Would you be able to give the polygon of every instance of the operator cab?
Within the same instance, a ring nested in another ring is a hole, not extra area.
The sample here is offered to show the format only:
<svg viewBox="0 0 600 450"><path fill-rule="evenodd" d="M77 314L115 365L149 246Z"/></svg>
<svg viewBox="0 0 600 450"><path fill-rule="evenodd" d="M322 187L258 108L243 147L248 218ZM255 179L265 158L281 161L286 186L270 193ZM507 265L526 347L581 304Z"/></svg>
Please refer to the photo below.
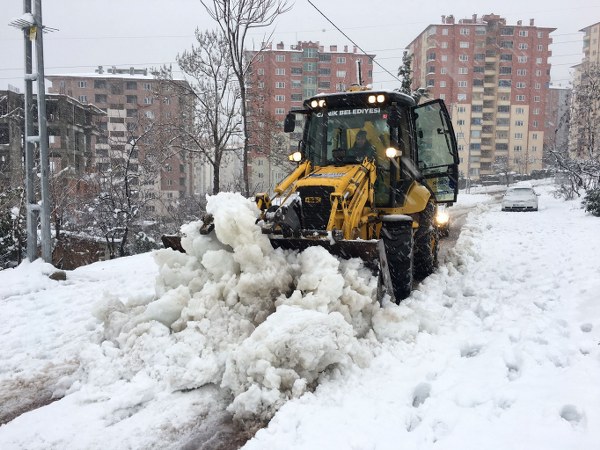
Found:
<svg viewBox="0 0 600 450"><path fill-rule="evenodd" d="M306 114L306 120L301 151L303 158L309 160L313 168L332 165L360 164L366 158L374 162L377 168L377 179L375 183L375 207L394 207L403 201L403 195L413 181L423 179L430 187L438 202L452 202L456 200L458 175L458 158L455 139L447 112L441 100L416 106L413 97L394 91L360 91L317 96L304 102L304 110L291 112L286 119L285 131L293 131L295 121L294 114ZM357 145L361 135L366 135L366 144Z"/></svg>

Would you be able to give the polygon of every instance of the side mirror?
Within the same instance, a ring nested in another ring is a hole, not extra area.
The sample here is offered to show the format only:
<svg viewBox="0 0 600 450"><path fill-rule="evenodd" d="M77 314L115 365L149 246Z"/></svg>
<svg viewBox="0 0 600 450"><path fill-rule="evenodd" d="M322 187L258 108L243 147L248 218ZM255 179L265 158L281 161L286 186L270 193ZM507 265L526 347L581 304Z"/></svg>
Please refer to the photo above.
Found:
<svg viewBox="0 0 600 450"><path fill-rule="evenodd" d="M295 118L295 114L290 112L286 116L284 123L284 130L286 133L290 133L294 131L296 123Z"/></svg>

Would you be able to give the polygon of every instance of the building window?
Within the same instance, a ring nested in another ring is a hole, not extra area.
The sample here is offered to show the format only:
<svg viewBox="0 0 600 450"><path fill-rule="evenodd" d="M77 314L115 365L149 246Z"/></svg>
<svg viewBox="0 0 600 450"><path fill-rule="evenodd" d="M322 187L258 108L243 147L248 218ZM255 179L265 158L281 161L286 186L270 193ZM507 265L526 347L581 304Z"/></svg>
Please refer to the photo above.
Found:
<svg viewBox="0 0 600 450"><path fill-rule="evenodd" d="M104 80L94 80L94 88L97 89L105 89L106 87L106 81Z"/></svg>
<svg viewBox="0 0 600 450"><path fill-rule="evenodd" d="M526 57L528 56L519 56L518 58L518 62L521 63L526 63L528 58Z"/></svg>
<svg viewBox="0 0 600 450"><path fill-rule="evenodd" d="M435 80L433 79L428 79L427 82L427 87L434 87L435 85Z"/></svg>
<svg viewBox="0 0 600 450"><path fill-rule="evenodd" d="M285 55L276 55L276 61L279 62L285 62Z"/></svg>
<svg viewBox="0 0 600 450"><path fill-rule="evenodd" d="M153 97L145 97L144 100L144 104L148 105L153 103Z"/></svg>
<svg viewBox="0 0 600 450"><path fill-rule="evenodd" d="M541 44L539 44L538 47L537 46L539 52L543 51L543 45Z"/></svg>
<svg viewBox="0 0 600 450"><path fill-rule="evenodd" d="M525 113L525 109L521 107L517 107L515 111L516 111L516 114L523 114Z"/></svg>
<svg viewBox="0 0 600 450"><path fill-rule="evenodd" d="M336 60L338 64L345 64L346 62L346 57L344 57L338 56Z"/></svg>
<svg viewBox="0 0 600 450"><path fill-rule="evenodd" d="M459 61L466 62L464 61L468 61L468 55L464 54L460 54L459 57Z"/></svg>
<svg viewBox="0 0 600 450"><path fill-rule="evenodd" d="M443 28L442 31L442 35L448 35L448 30L447 28Z"/></svg>
<svg viewBox="0 0 600 450"><path fill-rule="evenodd" d="M145 114L146 118L150 119L154 119L155 117L155 115L153 111L147 110L149 111L145 111Z"/></svg>
<svg viewBox="0 0 600 450"><path fill-rule="evenodd" d="M469 42L467 41L460 41L459 46L461 48L469 48Z"/></svg>
<svg viewBox="0 0 600 450"><path fill-rule="evenodd" d="M258 88L260 89L264 89L265 87L265 82L263 81L259 81L258 84Z"/></svg>
<svg viewBox="0 0 600 450"><path fill-rule="evenodd" d="M535 140L539 139L538 138L538 134L537 133L533 133L532 135L532 139Z"/></svg>
<svg viewBox="0 0 600 450"><path fill-rule="evenodd" d="M505 36L512 36L514 33L514 28L512 27L502 27L500 31L500 35Z"/></svg>
<svg viewBox="0 0 600 450"><path fill-rule="evenodd" d="M441 74L446 74L448 73L448 69L446 67L442 67L440 71Z"/></svg>
<svg viewBox="0 0 600 450"><path fill-rule="evenodd" d="M519 48L521 50L527 50L528 48L528 44L526 43L519 43L518 49Z"/></svg>
<svg viewBox="0 0 600 450"><path fill-rule="evenodd" d="M431 61L436 59L436 55L435 52L429 52L427 55L427 60L430 61Z"/></svg>
<svg viewBox="0 0 600 450"><path fill-rule="evenodd" d="M294 93L292 94L291 95L291 101L302 101L302 94Z"/></svg>
<svg viewBox="0 0 600 450"><path fill-rule="evenodd" d="M285 96L283 95L276 95L275 97L275 101L280 102L284 102L285 100Z"/></svg>
<svg viewBox="0 0 600 450"><path fill-rule="evenodd" d="M522 120L516 120L515 122L515 126L519 126L520 127L524 126L524 121Z"/></svg>
<svg viewBox="0 0 600 450"><path fill-rule="evenodd" d="M95 100L93 100L97 103L106 103L107 101L107 95L105 94L95 94Z"/></svg>
<svg viewBox="0 0 600 450"><path fill-rule="evenodd" d="M539 102L541 101L541 97L539 96L534 96L534 102Z"/></svg>
<svg viewBox="0 0 600 450"><path fill-rule="evenodd" d="M516 88L521 89L526 88L526 83L524 82L517 82L516 84Z"/></svg>
<svg viewBox="0 0 600 450"><path fill-rule="evenodd" d="M525 101L525 95L517 95L516 97L516 101Z"/></svg>
<svg viewBox="0 0 600 450"><path fill-rule="evenodd" d="M499 79L498 86L501 87L511 87L511 80L509 80L501 79L500 81Z"/></svg>
<svg viewBox="0 0 600 450"><path fill-rule="evenodd" d="M264 56L265 55L261 54L257 56L257 61L260 62L264 62Z"/></svg>
<svg viewBox="0 0 600 450"><path fill-rule="evenodd" d="M527 37L528 35L528 31L526 30L519 30L519 36L523 37Z"/></svg>
<svg viewBox="0 0 600 450"><path fill-rule="evenodd" d="M275 73L277 75L281 75L279 76L285 75L285 68L276 68Z"/></svg>
<svg viewBox="0 0 600 450"><path fill-rule="evenodd" d="M512 54L506 53L504 53L500 55L500 60L503 61L512 61Z"/></svg>
<svg viewBox="0 0 600 450"><path fill-rule="evenodd" d="M458 87L461 88L466 88L467 86L467 81L461 80L463 81L458 81Z"/></svg>
<svg viewBox="0 0 600 450"><path fill-rule="evenodd" d="M147 91L153 90L152 89L151 83L144 83L143 85L143 89Z"/></svg>
<svg viewBox="0 0 600 450"><path fill-rule="evenodd" d="M540 57L541 58L536 58L536 64L542 64L542 58Z"/></svg>
<svg viewBox="0 0 600 450"><path fill-rule="evenodd" d="M330 76L331 72L331 69L329 68L319 68L318 70L318 74L322 76Z"/></svg>
<svg viewBox="0 0 600 450"><path fill-rule="evenodd" d="M275 108L275 114L277 115L281 115L285 114L285 109L283 108Z"/></svg>
<svg viewBox="0 0 600 450"><path fill-rule="evenodd" d="M512 49L513 47L513 41L501 41L500 43L500 47L503 48L508 49Z"/></svg>
<svg viewBox="0 0 600 450"><path fill-rule="evenodd" d="M305 48L303 51L304 57L307 58L316 58L318 57L318 53L317 48Z"/></svg>
<svg viewBox="0 0 600 450"><path fill-rule="evenodd" d="M441 48L446 49L444 48L448 48L448 42L444 41L445 42L441 42Z"/></svg>
<svg viewBox="0 0 600 450"><path fill-rule="evenodd" d="M336 77L341 78L345 78L346 76L346 71L344 70L340 70L336 71Z"/></svg>
<svg viewBox="0 0 600 450"><path fill-rule="evenodd" d="M467 97L466 94L458 94L457 99L459 101L465 101Z"/></svg>
<svg viewBox="0 0 600 450"><path fill-rule="evenodd" d="M135 95L127 95L126 98L126 103L131 104L137 104L137 96Z"/></svg>
<svg viewBox="0 0 600 450"><path fill-rule="evenodd" d="M291 81L291 85L292 89L298 89L302 87L302 85L301 80L296 80L292 79Z"/></svg>
<svg viewBox="0 0 600 450"><path fill-rule="evenodd" d="M264 76L265 72L264 68L258 68L257 71L257 75L262 76Z"/></svg>
<svg viewBox="0 0 600 450"><path fill-rule="evenodd" d="M504 75L508 75L512 73L512 68L509 66L501 66L499 69L499 73Z"/></svg>
<svg viewBox="0 0 600 450"><path fill-rule="evenodd" d="M446 81L442 81L444 80L440 81L440 86L441 88L445 88L446 86Z"/></svg>
<svg viewBox="0 0 600 450"><path fill-rule="evenodd" d="M285 88L285 82L283 82L279 81L281 82L276 82L275 85L276 88L281 89Z"/></svg>
<svg viewBox="0 0 600 450"><path fill-rule="evenodd" d="M78 96L78 98L79 102L83 103L87 103L87 96L85 95L82 95Z"/></svg>
<svg viewBox="0 0 600 450"><path fill-rule="evenodd" d="M463 35L469 35L470 33L470 32L469 28L460 28L460 34Z"/></svg>
<svg viewBox="0 0 600 450"><path fill-rule="evenodd" d="M302 75L302 68L300 67L291 67L291 75Z"/></svg>
<svg viewBox="0 0 600 450"><path fill-rule="evenodd" d="M87 81L85 80L82 80L78 81L78 87L81 88L86 88L87 86Z"/></svg>
<svg viewBox="0 0 600 450"><path fill-rule="evenodd" d="M308 72L315 72L317 68L317 64L314 62L307 62L303 64L303 71Z"/></svg>
<svg viewBox="0 0 600 450"><path fill-rule="evenodd" d="M137 90L137 82L133 81L127 81L126 84L126 89L129 90Z"/></svg>
<svg viewBox="0 0 600 450"><path fill-rule="evenodd" d="M522 147L521 145L517 145L513 147L513 148L515 152L519 152L522 151Z"/></svg>
<svg viewBox="0 0 600 450"><path fill-rule="evenodd" d="M468 74L468 68L466 67L460 67L459 70L459 74Z"/></svg>

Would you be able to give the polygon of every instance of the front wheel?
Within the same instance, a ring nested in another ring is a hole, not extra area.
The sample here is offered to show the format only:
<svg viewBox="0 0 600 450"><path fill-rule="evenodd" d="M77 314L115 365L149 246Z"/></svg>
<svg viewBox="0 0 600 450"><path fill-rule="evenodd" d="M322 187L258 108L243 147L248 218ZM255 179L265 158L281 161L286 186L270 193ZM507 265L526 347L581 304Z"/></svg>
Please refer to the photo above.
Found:
<svg viewBox="0 0 600 450"><path fill-rule="evenodd" d="M385 257L387 261L386 267L389 274L389 280L386 284L390 285L394 295L395 301L397 303L409 296L412 290L413 278L413 243L412 220L403 220L401 221L390 221L384 222L382 229L382 236L385 252Z"/></svg>
<svg viewBox="0 0 600 450"><path fill-rule="evenodd" d="M433 273L438 263L439 235L434 223L435 211L435 204L430 202L426 206L425 210L420 213L419 226L415 233L414 244L415 248L414 263L414 274L417 279L422 279Z"/></svg>

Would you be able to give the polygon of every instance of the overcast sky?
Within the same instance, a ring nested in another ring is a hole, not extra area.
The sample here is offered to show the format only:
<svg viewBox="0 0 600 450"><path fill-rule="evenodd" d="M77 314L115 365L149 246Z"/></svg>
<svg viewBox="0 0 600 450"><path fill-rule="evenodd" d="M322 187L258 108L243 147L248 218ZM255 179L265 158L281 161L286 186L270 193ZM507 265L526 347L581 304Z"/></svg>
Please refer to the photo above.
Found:
<svg viewBox="0 0 600 450"><path fill-rule="evenodd" d="M347 38L330 23L306 0L296 0L292 9L277 21L272 42L284 42L286 48L299 41L318 41L327 48L332 45L353 47L350 39L366 52L377 55L374 71L374 88L396 88L400 83L393 79L400 64L403 49L430 24L440 24L442 15L453 15L458 19L494 13L506 18L508 24L516 24L518 19L527 24L533 17L536 26L554 28L551 60L553 85L567 86L571 79L571 67L582 61L582 34L579 30L600 21L600 0L479 0L476 7L471 0L434 0L413 2L396 0L312 0L313 4L349 37ZM211 29L216 27L198 0L42 0L44 25L59 30L44 35L45 74L74 73L90 73L99 65L125 67L154 67L171 63L176 69L176 55L192 46L195 28ZM0 89L6 89L9 84L23 89L23 40L21 32L9 26L10 20L23 14L23 1L1 0L0 25ZM259 29L249 36L248 46L258 45L265 37Z"/></svg>

